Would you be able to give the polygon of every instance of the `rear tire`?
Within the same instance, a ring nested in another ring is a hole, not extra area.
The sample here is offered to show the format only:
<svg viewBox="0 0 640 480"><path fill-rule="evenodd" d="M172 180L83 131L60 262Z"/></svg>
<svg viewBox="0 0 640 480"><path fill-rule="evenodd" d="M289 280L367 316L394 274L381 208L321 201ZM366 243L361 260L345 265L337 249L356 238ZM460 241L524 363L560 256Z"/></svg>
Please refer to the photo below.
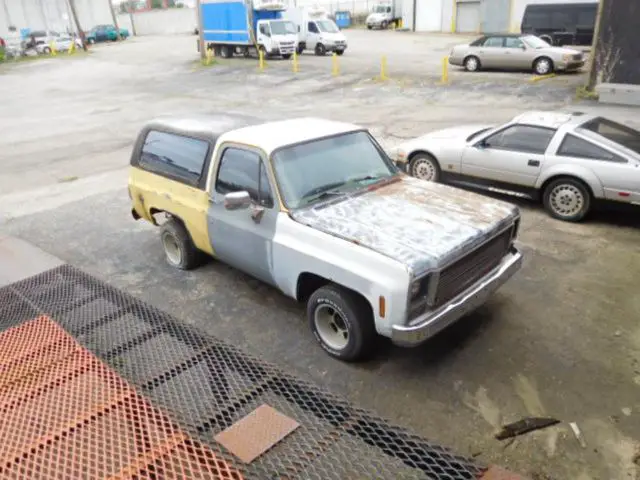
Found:
<svg viewBox="0 0 640 480"><path fill-rule="evenodd" d="M220 52L222 57L225 58L229 58L233 57L233 47L228 46L223 44L220 48Z"/></svg>
<svg viewBox="0 0 640 480"><path fill-rule="evenodd" d="M587 186L581 181L570 177L556 179L550 182L545 188L543 192L543 204L548 213L553 217L557 219L569 222L580 222L587 216L591 209L592 199L591 193Z"/></svg>
<svg viewBox="0 0 640 480"><path fill-rule="evenodd" d="M330 355L343 361L352 362L365 359L372 351L377 339L377 335L371 309L366 300L355 293L337 285L331 284L320 288L313 293L307 303L307 315L311 330L321 347Z"/></svg>
<svg viewBox="0 0 640 480"><path fill-rule="evenodd" d="M172 218L162 225L160 234L166 260L168 264L175 268L183 270L189 270L197 266L200 262L202 258L200 251L195 246L185 226L179 221L174 218Z"/></svg>

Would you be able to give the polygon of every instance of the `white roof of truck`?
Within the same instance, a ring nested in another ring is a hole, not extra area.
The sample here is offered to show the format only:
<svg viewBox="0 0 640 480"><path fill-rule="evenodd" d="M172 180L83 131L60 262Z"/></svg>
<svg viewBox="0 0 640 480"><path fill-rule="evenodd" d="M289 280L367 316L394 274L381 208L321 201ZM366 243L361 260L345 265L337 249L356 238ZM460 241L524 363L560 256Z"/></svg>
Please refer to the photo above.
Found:
<svg viewBox="0 0 640 480"><path fill-rule="evenodd" d="M232 142L254 146L259 148L269 155L275 150L287 146L297 144L324 137L361 130L362 127L352 124L317 118L297 118L288 120L271 122L248 126L229 131L219 138L219 142Z"/></svg>

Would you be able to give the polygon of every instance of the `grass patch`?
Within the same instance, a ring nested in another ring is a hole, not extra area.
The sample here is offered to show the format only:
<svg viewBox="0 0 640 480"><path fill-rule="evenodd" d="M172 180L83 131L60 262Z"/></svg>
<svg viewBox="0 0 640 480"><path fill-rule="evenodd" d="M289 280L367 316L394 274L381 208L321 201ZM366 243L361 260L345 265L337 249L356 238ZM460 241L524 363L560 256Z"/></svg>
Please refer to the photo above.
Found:
<svg viewBox="0 0 640 480"><path fill-rule="evenodd" d="M582 100L598 100L599 96L597 92L588 89L587 85L581 85L576 88L576 98Z"/></svg>

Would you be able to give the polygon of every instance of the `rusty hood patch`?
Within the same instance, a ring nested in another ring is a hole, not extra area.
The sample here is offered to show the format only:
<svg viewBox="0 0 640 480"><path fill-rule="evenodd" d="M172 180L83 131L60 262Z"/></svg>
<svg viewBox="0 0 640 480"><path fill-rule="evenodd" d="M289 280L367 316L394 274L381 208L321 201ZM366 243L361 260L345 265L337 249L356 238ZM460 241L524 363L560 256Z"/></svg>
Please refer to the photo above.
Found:
<svg viewBox="0 0 640 480"><path fill-rule="evenodd" d="M436 268L465 251L473 248L506 227L519 215L517 207L511 204L445 185L423 181L404 175L399 180L341 200L290 213L294 220L313 228L361 245L401 262L413 273L418 275L431 268Z"/></svg>

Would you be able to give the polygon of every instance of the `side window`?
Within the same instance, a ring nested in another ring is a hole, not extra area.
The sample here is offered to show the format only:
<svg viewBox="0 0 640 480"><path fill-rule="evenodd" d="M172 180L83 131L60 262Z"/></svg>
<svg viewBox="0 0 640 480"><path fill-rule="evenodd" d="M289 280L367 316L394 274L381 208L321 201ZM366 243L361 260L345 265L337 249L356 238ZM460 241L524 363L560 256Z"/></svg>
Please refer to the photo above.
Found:
<svg viewBox="0 0 640 480"><path fill-rule="evenodd" d="M523 48L524 46L523 42L518 38L514 37L507 37L505 40L505 47L508 48Z"/></svg>
<svg viewBox="0 0 640 480"><path fill-rule="evenodd" d="M503 37L490 37L485 40L485 41L483 46L488 47L502 47L503 45Z"/></svg>
<svg viewBox="0 0 640 480"><path fill-rule="evenodd" d="M314 33L319 33L319 31L315 23L313 22L308 22L308 31Z"/></svg>
<svg viewBox="0 0 640 480"><path fill-rule="evenodd" d="M158 131L151 131L147 134L141 153L139 164L144 169L196 186L200 180L209 150L209 143L205 141Z"/></svg>
<svg viewBox="0 0 640 480"><path fill-rule="evenodd" d="M557 155L562 156L615 162L626 163L626 160L614 154L587 141L570 134L567 134L558 150Z"/></svg>
<svg viewBox="0 0 640 480"><path fill-rule="evenodd" d="M259 28L259 29L261 33L266 35L267 34L267 30L266 25L262 24L261 24Z"/></svg>
<svg viewBox="0 0 640 480"><path fill-rule="evenodd" d="M555 130L544 128L521 125L514 125L499 132L485 140L488 147L492 148L516 151L537 154L544 154L555 133Z"/></svg>
<svg viewBox="0 0 640 480"><path fill-rule="evenodd" d="M247 191L254 202L267 207L273 207L273 198L266 171L259 156L253 152L236 148L227 148L223 153L220 163L216 184L216 191L223 194L240 191Z"/></svg>

